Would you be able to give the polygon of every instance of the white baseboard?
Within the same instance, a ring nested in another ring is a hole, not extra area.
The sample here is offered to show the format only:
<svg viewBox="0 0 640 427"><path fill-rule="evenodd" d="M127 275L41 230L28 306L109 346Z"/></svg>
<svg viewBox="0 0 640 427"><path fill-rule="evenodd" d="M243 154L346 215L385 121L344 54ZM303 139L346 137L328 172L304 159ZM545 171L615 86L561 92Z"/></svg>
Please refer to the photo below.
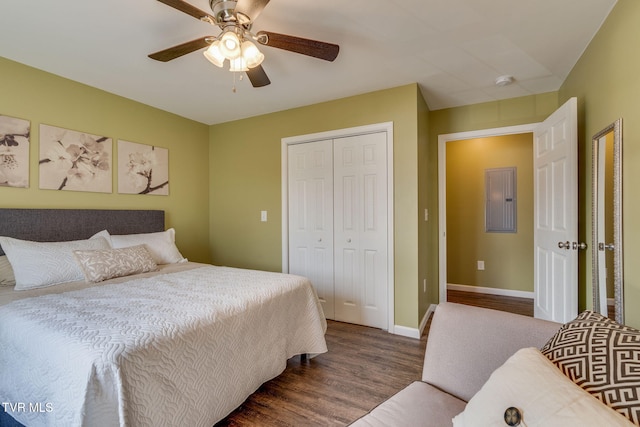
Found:
<svg viewBox="0 0 640 427"><path fill-rule="evenodd" d="M416 328L412 328L398 325L394 325L394 329L393 334L416 339L420 339L420 331Z"/></svg>
<svg viewBox="0 0 640 427"><path fill-rule="evenodd" d="M398 325L394 325L393 330L388 332L398 335L416 339L420 339L425 328L429 318L435 310L437 306L436 304L431 304L423 317L421 321L418 329Z"/></svg>
<svg viewBox="0 0 640 427"><path fill-rule="evenodd" d="M420 323L419 328L420 336L422 336L422 332L423 333L428 321L430 316L434 313L437 306L437 304L431 304L422 319Z"/></svg>
<svg viewBox="0 0 640 427"><path fill-rule="evenodd" d="M447 284L447 290L481 293L494 295L507 296L522 298L534 299L534 292L528 291L524 291L501 289L485 287L474 286L454 284Z"/></svg>

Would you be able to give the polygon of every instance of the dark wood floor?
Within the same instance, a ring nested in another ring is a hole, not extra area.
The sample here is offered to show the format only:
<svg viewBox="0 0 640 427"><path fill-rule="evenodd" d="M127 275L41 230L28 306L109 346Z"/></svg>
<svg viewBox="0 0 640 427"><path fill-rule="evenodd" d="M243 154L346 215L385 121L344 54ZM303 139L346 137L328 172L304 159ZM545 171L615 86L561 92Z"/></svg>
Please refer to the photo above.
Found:
<svg viewBox="0 0 640 427"><path fill-rule="evenodd" d="M470 305L494 309L523 315L533 317L534 311L534 303L533 299L494 295L479 293L449 290L447 293L447 301Z"/></svg>
<svg viewBox="0 0 640 427"><path fill-rule="evenodd" d="M215 426L276 426L280 427L295 426L346 426L412 382L420 379L428 329L419 340L397 336L378 329L332 321L328 321L326 339L329 352L302 362L298 356L290 359L283 374L265 384L236 410ZM449 301L503 310L531 316L533 312L532 300L451 291L448 295Z"/></svg>
<svg viewBox="0 0 640 427"><path fill-rule="evenodd" d="M232 414L215 426L344 426L355 420L415 380L420 379L426 342L426 336L419 340L392 335L383 330L338 322L328 321L326 340L329 351L310 360L302 361L297 357L290 359L285 372L275 379L266 383Z"/></svg>

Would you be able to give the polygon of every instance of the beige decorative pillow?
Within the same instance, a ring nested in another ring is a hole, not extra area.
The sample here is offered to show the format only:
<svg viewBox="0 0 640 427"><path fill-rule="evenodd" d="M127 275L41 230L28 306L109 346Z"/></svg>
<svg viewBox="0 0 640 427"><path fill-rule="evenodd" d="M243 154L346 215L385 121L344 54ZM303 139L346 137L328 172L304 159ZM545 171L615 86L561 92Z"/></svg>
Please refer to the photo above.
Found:
<svg viewBox="0 0 640 427"><path fill-rule="evenodd" d="M86 280L93 283L103 281L108 279L153 271L159 268L143 244L131 247L115 249L91 250L77 250L72 252L74 256L84 273Z"/></svg>
<svg viewBox="0 0 640 427"><path fill-rule="evenodd" d="M15 277L11 266L6 256L2 255L0 258L0 286L15 286L16 282L15 281Z"/></svg>
<svg viewBox="0 0 640 427"><path fill-rule="evenodd" d="M562 372L574 382L600 400L626 417L637 425L640 425L640 330L620 324L598 313L586 310L575 319L563 325L541 350Z"/></svg>
<svg viewBox="0 0 640 427"><path fill-rule="evenodd" d="M521 418L520 426L535 427L633 427L632 423L626 418L596 399L565 376L536 348L525 348L518 351L493 373L477 394L472 397L463 411L452 420L454 427L506 427L509 420L515 426L514 419Z"/></svg>

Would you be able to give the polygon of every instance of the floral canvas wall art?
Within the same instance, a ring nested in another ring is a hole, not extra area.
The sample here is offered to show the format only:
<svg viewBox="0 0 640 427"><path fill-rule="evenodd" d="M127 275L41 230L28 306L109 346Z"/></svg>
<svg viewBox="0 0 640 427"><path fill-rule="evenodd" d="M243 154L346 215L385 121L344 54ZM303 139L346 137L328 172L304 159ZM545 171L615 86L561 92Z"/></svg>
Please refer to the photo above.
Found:
<svg viewBox="0 0 640 427"><path fill-rule="evenodd" d="M40 182L40 189L112 193L112 142L111 138L40 124L40 158L39 162Z"/></svg>
<svg viewBox="0 0 640 427"><path fill-rule="evenodd" d="M169 187L168 149L154 146L118 140L118 192L125 194L169 195Z"/></svg>
<svg viewBox="0 0 640 427"><path fill-rule="evenodd" d="M29 185L29 155L30 121L8 116L0 115L0 186L18 187L27 188Z"/></svg>

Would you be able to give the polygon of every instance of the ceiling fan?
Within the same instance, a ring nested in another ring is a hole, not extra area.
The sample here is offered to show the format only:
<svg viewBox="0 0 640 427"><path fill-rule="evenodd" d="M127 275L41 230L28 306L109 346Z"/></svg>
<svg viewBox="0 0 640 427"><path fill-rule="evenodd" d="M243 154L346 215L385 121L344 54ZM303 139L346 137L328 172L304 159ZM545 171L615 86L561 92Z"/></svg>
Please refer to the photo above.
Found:
<svg viewBox="0 0 640 427"><path fill-rule="evenodd" d="M339 52L339 46L334 44L266 31L260 31L255 34L251 32L251 25L269 2L269 0L209 0L213 16L182 0L157 0L163 3L198 19L219 27L223 31L217 36L206 36L147 55L152 59L165 62L206 47L205 57L216 66L222 67L225 60L229 60L231 72L245 71L254 88L271 84L261 64L264 57L252 41L262 45L281 49L329 61L334 61Z"/></svg>

